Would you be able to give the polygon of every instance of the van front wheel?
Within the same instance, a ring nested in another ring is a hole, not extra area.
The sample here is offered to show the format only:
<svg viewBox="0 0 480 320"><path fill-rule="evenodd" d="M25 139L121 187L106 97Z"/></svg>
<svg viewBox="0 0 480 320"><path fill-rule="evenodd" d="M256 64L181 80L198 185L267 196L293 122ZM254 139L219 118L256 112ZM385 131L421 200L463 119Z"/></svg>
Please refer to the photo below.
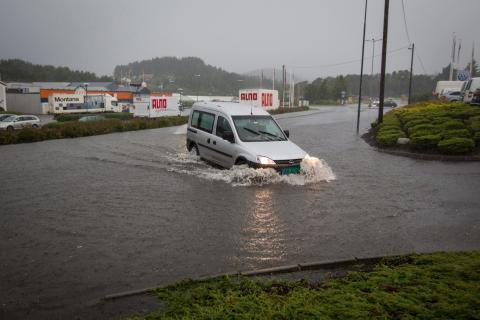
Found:
<svg viewBox="0 0 480 320"><path fill-rule="evenodd" d="M190 150L189 150L191 154L193 154L197 156L201 155L199 153L199 152L198 148L196 144L192 144Z"/></svg>

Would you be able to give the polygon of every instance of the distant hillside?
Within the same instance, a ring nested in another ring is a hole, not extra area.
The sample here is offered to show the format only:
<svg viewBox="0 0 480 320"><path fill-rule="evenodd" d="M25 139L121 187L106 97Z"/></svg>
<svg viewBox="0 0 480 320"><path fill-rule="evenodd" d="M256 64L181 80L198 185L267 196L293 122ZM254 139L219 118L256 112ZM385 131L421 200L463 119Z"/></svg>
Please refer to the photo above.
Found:
<svg viewBox="0 0 480 320"><path fill-rule="evenodd" d="M5 60L0 60L0 70L1 80L7 81L30 82L37 82L44 81L51 82L55 81L68 82L76 82L89 81L93 82L97 81L104 82L112 81L112 78L108 76L103 76L99 77L94 73L89 72L72 70L67 67L57 67L49 65L43 65L33 64L29 62L18 59L7 59Z"/></svg>
<svg viewBox="0 0 480 320"><path fill-rule="evenodd" d="M196 94L197 92L201 95L237 95L240 88L256 88L260 85L258 77L242 75L236 73L228 72L220 68L206 64L202 59L195 57L186 57L182 58L170 57L162 57L116 66L114 72L114 76L117 81L123 78L128 78L136 82L140 82L142 78L146 78L150 88L161 90L177 92L180 87L185 94Z"/></svg>

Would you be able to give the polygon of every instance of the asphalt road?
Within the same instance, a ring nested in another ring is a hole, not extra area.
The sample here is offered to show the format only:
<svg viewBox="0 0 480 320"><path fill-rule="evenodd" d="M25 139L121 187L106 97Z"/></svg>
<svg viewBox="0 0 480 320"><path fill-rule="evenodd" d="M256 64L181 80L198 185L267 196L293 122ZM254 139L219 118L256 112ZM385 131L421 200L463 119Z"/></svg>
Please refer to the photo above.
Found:
<svg viewBox="0 0 480 320"><path fill-rule="evenodd" d="M0 318L10 319L21 318L63 318L81 314L81 310L108 293L170 283L182 278L304 262L443 250L463 250L480 249L480 165L476 163L447 163L409 159L376 152L355 134L355 107L324 107L305 113L285 114L278 117L283 129L290 129L291 139L311 155L324 160L314 179L275 176L246 169L220 170L202 163L184 152L185 128L168 128L0 147ZM362 113L362 132L366 130L376 111L365 109Z"/></svg>

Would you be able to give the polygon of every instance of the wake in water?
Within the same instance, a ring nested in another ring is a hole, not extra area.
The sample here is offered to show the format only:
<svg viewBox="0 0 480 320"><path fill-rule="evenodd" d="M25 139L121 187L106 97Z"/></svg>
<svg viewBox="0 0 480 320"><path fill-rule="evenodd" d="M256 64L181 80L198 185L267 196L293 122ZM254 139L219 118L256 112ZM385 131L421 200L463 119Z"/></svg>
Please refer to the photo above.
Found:
<svg viewBox="0 0 480 320"><path fill-rule="evenodd" d="M250 168L245 165L239 166L235 166L230 169L223 169L215 168L199 159L196 155L184 153L179 154L169 154L168 159L170 166L167 170L195 176L212 181L220 181L237 186L250 186L255 185L259 186L268 184L285 183L292 185L302 185L316 183L323 181L327 181L335 180L335 175L325 160L314 157L307 157L301 163L301 168L299 174L282 175L273 169L258 169Z"/></svg>

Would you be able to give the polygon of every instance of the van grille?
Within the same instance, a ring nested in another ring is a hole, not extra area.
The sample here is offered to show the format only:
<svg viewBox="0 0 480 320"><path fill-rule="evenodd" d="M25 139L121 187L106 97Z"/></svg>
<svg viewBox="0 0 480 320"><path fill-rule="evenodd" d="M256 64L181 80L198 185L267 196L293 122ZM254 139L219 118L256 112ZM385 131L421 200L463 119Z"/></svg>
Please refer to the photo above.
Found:
<svg viewBox="0 0 480 320"><path fill-rule="evenodd" d="M296 165L300 164L303 159L289 159L287 160L274 160L276 164L281 165Z"/></svg>

